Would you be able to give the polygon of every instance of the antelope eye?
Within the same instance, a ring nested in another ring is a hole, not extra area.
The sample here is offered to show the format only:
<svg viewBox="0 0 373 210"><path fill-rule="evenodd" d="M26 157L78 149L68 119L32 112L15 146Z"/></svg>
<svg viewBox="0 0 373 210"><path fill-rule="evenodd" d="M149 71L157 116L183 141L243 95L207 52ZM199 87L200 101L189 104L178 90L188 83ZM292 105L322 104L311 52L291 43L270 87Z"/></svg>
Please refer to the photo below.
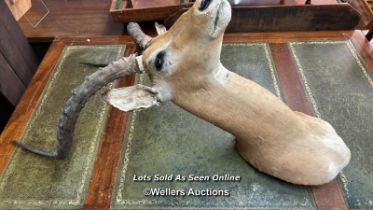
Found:
<svg viewBox="0 0 373 210"><path fill-rule="evenodd" d="M155 59L155 60L154 64L157 71L161 71L163 66L164 61L165 53L166 52L162 51L158 53Z"/></svg>
<svg viewBox="0 0 373 210"><path fill-rule="evenodd" d="M202 0L201 3L200 7L199 8L200 11L202 11L206 9L207 9L210 4L212 0Z"/></svg>

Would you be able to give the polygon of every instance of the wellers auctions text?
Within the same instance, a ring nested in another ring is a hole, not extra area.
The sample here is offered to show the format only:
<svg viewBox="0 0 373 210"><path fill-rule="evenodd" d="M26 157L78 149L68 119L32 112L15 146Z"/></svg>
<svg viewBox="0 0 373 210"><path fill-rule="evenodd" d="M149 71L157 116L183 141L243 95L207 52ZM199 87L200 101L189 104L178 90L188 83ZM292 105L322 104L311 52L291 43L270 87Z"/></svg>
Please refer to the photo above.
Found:
<svg viewBox="0 0 373 210"><path fill-rule="evenodd" d="M185 196L206 197L211 197L230 196L230 194L229 190L223 189L196 189L190 188L187 190L179 190L168 188L148 188L144 189L144 195L147 196Z"/></svg>

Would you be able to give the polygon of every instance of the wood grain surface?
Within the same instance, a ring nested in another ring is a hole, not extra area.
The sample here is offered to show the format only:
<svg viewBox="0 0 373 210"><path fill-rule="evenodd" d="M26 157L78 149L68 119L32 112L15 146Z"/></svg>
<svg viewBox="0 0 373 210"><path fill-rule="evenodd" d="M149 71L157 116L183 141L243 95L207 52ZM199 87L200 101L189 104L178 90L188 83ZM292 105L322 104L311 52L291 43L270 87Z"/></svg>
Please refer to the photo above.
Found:
<svg viewBox="0 0 373 210"><path fill-rule="evenodd" d="M122 35L125 26L121 23L116 23L113 21L109 11L111 0L84 0L76 1L54 0L44 0L50 12L48 16L35 28L30 25L24 17L19 20L19 24L25 35L30 41L39 42L50 42L57 37L98 37L108 35ZM31 10L26 14L29 19L35 20L40 18L44 14L45 10L44 6L36 1L35 2Z"/></svg>
<svg viewBox="0 0 373 210"><path fill-rule="evenodd" d="M275 6L271 5L259 6L235 5L232 6L232 17L227 29L227 32L234 33L257 32L267 32L304 31L340 30L352 30L360 26L367 25L365 24L360 24L363 14L367 15L368 12L363 13L348 4L328 4L312 5L289 4ZM173 13L164 19L167 27L170 27L187 8L182 8L178 11ZM147 9L154 12L160 8ZM147 20L158 20L149 18ZM124 22L129 20L123 19ZM364 0L356 0L360 2ZM358 7L361 9L366 7Z"/></svg>

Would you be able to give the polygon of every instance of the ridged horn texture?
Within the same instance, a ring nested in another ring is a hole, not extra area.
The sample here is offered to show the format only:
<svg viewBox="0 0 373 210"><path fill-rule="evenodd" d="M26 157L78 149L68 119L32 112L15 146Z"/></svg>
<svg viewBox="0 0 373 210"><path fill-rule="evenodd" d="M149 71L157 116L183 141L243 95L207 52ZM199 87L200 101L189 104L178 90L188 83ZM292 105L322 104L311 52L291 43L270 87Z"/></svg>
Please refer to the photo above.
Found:
<svg viewBox="0 0 373 210"><path fill-rule="evenodd" d="M130 36L134 41L142 50L146 49L149 45L152 39L152 38L144 33L138 24L139 23L131 22L127 24L127 31Z"/></svg>
<svg viewBox="0 0 373 210"><path fill-rule="evenodd" d="M13 143L25 150L42 156L63 159L66 157L70 149L74 132L76 122L82 109L90 97L107 84L119 78L137 71L136 56L133 54L127 57L124 57L117 61L112 62L107 66L99 69L99 70L87 77L83 83L72 91L72 95L65 104L60 115L57 133L57 150L49 152L41 150L13 140Z"/></svg>

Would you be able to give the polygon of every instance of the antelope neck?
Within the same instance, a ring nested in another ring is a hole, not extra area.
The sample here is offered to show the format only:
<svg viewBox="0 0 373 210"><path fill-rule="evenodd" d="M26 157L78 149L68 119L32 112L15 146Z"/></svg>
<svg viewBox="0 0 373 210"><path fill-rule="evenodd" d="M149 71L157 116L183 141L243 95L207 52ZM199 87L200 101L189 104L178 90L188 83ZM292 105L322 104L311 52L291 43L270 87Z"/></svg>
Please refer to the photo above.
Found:
<svg viewBox="0 0 373 210"><path fill-rule="evenodd" d="M240 139L257 138L268 138L272 139L282 136L283 132L291 133L288 127L299 128L299 118L281 101L268 91L255 83L227 70L225 74L219 73L215 76L209 79L205 79L205 84L201 85L195 85L201 88L193 90L188 89L184 87L174 87L175 92L173 102L186 110L211 123L231 133ZM224 80L221 79L224 75Z"/></svg>

